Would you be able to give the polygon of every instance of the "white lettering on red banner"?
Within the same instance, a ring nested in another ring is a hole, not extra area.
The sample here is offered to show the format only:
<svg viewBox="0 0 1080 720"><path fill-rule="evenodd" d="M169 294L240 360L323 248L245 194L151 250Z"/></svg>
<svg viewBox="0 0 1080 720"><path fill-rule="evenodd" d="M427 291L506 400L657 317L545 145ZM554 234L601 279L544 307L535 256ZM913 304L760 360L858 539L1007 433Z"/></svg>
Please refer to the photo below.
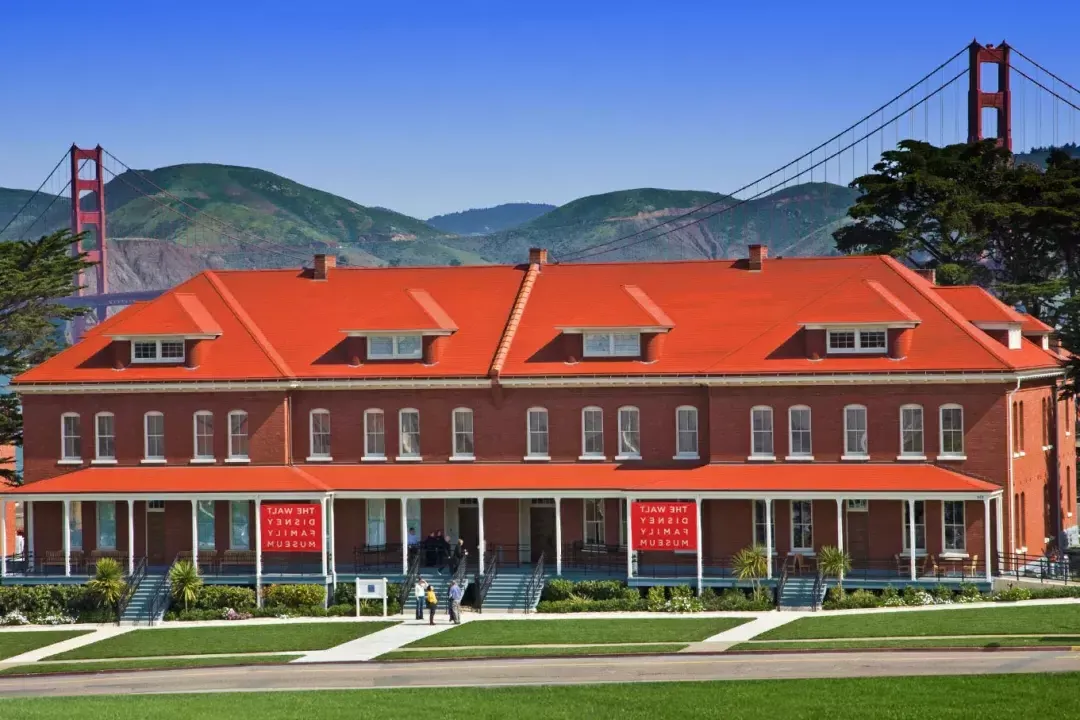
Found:
<svg viewBox="0 0 1080 720"><path fill-rule="evenodd" d="M692 551L697 549L697 517L695 503L679 502L632 502L632 549L647 551Z"/></svg>
<svg viewBox="0 0 1080 720"><path fill-rule="evenodd" d="M261 547L264 552L321 552L323 539L323 525L320 504L263 504L261 506Z"/></svg>

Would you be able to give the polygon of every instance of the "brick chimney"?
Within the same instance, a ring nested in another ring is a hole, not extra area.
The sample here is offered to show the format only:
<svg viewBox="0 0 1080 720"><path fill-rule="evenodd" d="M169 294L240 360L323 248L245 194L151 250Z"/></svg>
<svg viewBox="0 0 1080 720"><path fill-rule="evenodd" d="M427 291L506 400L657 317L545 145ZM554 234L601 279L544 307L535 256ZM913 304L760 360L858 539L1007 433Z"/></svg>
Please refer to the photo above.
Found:
<svg viewBox="0 0 1080 720"><path fill-rule="evenodd" d="M316 280L327 280L330 270L336 267L336 255L316 254L314 257L314 271L313 278Z"/></svg>
<svg viewBox="0 0 1080 720"><path fill-rule="evenodd" d="M529 265L536 264L540 265L547 264L548 260L548 252L546 249L538 248L530 248L529 253Z"/></svg>
<svg viewBox="0 0 1080 720"><path fill-rule="evenodd" d="M748 268L752 271L761 271L763 268L763 264L768 255L768 251L767 246L760 244L751 244L749 247L749 261Z"/></svg>
<svg viewBox="0 0 1080 720"><path fill-rule="evenodd" d="M918 268L914 271L933 285L936 285L936 270L932 268L924 269Z"/></svg>

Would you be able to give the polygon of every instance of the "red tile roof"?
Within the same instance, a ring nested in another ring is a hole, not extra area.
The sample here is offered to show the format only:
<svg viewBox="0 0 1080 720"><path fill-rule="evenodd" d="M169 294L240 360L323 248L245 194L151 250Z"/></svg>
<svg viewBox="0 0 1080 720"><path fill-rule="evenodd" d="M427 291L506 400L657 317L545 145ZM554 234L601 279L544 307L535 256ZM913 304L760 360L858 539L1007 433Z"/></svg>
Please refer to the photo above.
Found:
<svg viewBox="0 0 1080 720"><path fill-rule="evenodd" d="M1026 339L1020 349L1010 350L971 324L971 320L1026 319L979 288L937 288L891 257L769 258L760 272L748 272L743 261L710 261L419 268L338 268L320 283L301 270L207 271L156 299L121 311L73 347L17 378L17 383L291 379L298 378L485 378L489 376L800 374L1009 371L1057 367L1058 358ZM910 351L904 360L854 355L813 361L805 356L800 334L803 323L917 322ZM222 334L206 343L209 351L197 369L138 364L115 372L106 348L109 334L212 326ZM646 364L632 358L590 359L569 365L557 340L561 327L651 327L672 326L657 361ZM454 330L439 352L440 362L369 362L350 368L342 347L344 330Z"/></svg>
<svg viewBox="0 0 1080 720"><path fill-rule="evenodd" d="M689 492L827 492L862 497L883 493L990 493L1001 489L996 485L932 465L872 464L713 464L687 468L638 468L608 464L428 464L344 465L248 467L199 466L89 468L3 491L7 494L44 494L269 493L345 491L392 492L443 492L522 491L526 493L550 491Z"/></svg>
<svg viewBox="0 0 1080 720"><path fill-rule="evenodd" d="M1055 329L1031 315L1026 313L1020 313L1023 319L1022 334L1053 334Z"/></svg>

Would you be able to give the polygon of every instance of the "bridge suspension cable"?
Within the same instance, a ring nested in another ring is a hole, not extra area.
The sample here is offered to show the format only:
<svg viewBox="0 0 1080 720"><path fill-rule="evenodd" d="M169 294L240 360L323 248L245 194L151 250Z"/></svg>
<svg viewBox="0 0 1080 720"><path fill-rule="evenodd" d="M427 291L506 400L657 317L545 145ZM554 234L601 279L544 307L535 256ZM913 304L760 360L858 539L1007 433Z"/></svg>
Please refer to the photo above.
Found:
<svg viewBox="0 0 1080 720"><path fill-rule="evenodd" d="M43 181L19 209L4 225L0 230L0 237L2 237L5 231L15 223L15 222L41 193L43 189L53 177L57 171L68 158L68 154L65 152ZM54 195L46 210L51 206L58 196L63 194L64 190L59 193ZM70 179L67 187L65 185L65 190L70 184Z"/></svg>

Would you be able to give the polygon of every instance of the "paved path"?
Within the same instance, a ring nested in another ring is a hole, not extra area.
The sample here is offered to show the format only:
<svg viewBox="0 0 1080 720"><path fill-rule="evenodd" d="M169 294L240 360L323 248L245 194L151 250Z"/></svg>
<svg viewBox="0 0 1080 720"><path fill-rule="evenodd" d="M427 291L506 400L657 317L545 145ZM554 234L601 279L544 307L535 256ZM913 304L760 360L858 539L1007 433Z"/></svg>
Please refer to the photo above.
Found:
<svg viewBox="0 0 1080 720"><path fill-rule="evenodd" d="M763 633L791 622L811 613L791 612L774 612L760 615L753 620L717 634L708 638L703 642L687 648L687 652L712 652L721 651L735 644L745 642Z"/></svg>
<svg viewBox="0 0 1080 720"><path fill-rule="evenodd" d="M325 650L310 652L291 662L295 664L306 663L325 663L367 661L386 653L400 648L405 645L449 629L454 626L444 621L433 626L424 621L411 620Z"/></svg>
<svg viewBox="0 0 1080 720"><path fill-rule="evenodd" d="M85 646L103 640L129 632L134 629L130 627L107 626L109 627L100 627L91 633L49 645L15 656L0 661L0 667L6 667L12 665L34 662L50 656Z"/></svg>
<svg viewBox="0 0 1080 720"><path fill-rule="evenodd" d="M1080 671L1080 652L1026 650L989 652L881 652L741 655L736 657L677 655L657 657L530 659L483 661L458 660L444 662L323 664L128 672L91 675L0 677L0 697L151 694L236 691L313 690L467 686L552 685L639 682L941 675L960 675Z"/></svg>

